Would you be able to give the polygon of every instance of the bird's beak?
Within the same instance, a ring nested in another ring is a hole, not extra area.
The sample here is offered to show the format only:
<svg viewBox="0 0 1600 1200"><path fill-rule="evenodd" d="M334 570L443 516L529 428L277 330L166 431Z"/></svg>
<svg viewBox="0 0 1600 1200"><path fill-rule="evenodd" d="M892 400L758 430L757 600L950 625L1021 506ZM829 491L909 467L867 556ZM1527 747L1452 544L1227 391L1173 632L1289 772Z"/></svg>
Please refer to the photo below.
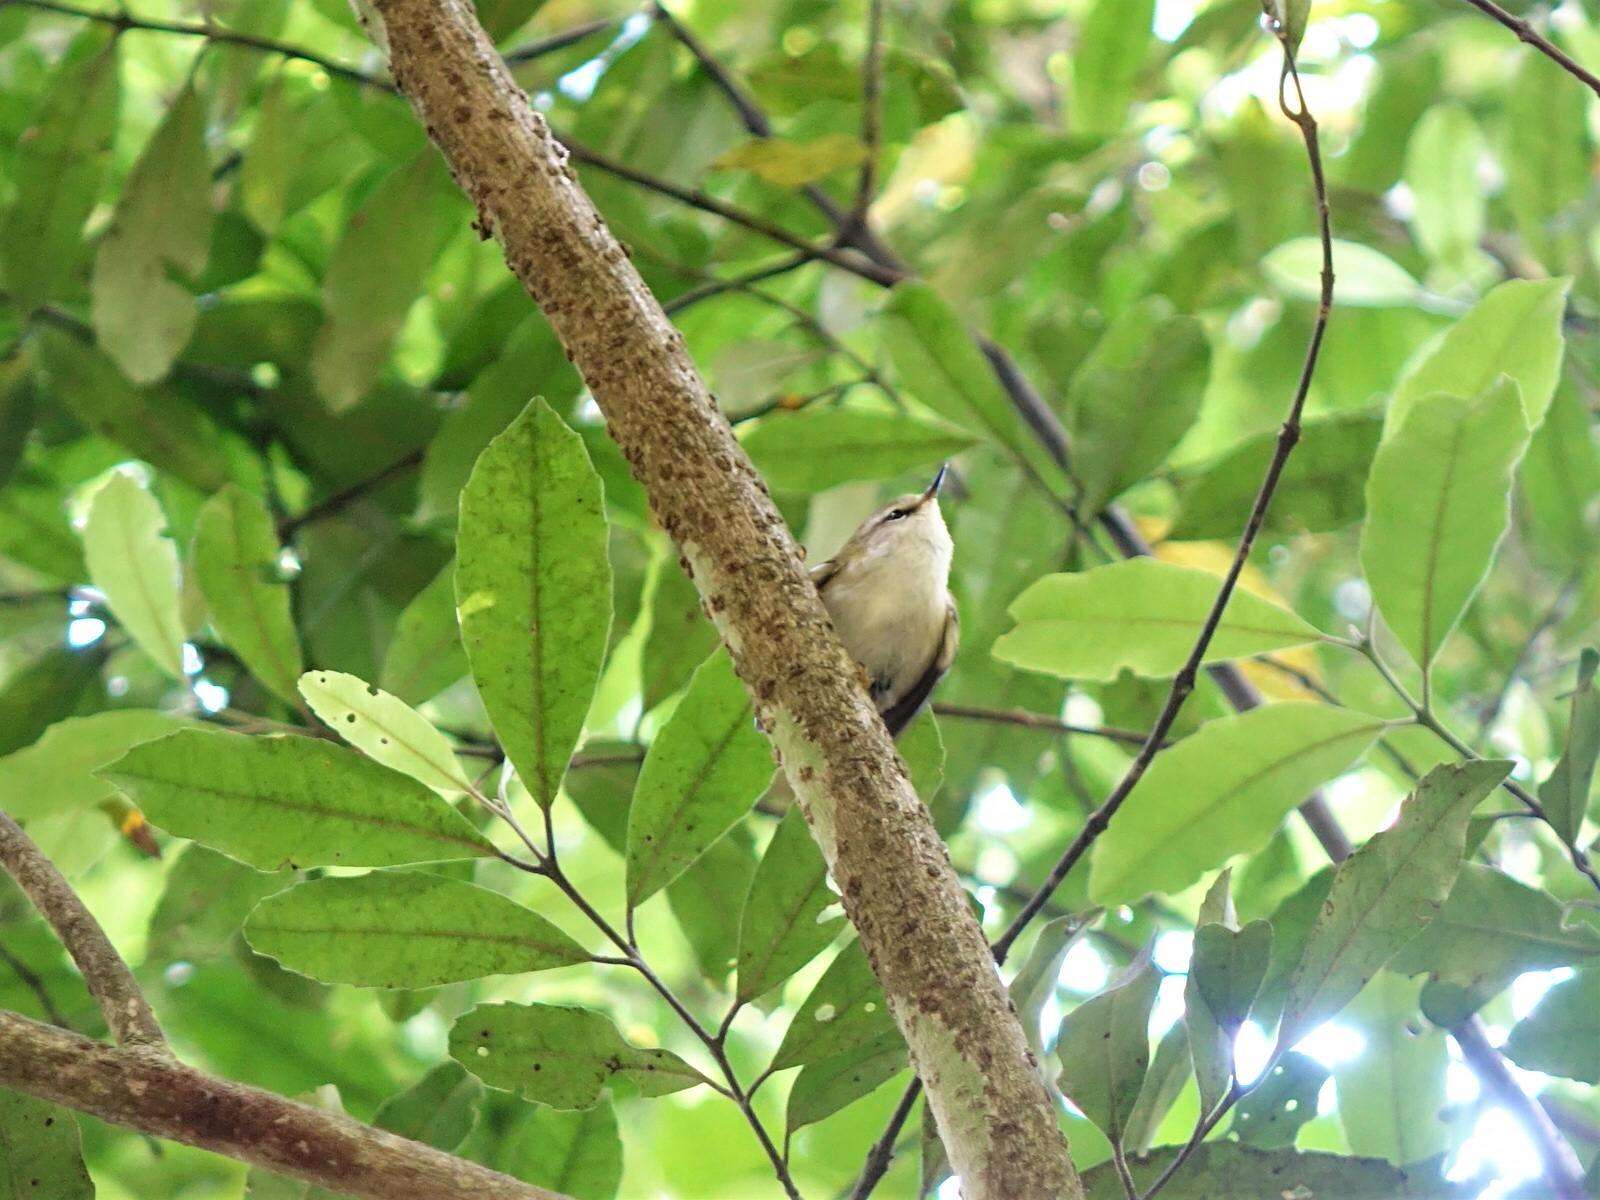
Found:
<svg viewBox="0 0 1600 1200"><path fill-rule="evenodd" d="M939 469L931 483L922 496L921 503L925 503L936 498L939 492L948 469L948 463L944 463Z"/></svg>

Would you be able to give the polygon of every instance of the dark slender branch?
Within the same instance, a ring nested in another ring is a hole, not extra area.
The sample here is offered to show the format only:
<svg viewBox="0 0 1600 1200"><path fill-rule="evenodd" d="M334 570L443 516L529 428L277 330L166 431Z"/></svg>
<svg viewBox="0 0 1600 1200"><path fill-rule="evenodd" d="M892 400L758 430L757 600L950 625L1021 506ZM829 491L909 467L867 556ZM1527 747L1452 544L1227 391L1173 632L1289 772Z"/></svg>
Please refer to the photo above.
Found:
<svg viewBox="0 0 1600 1200"><path fill-rule="evenodd" d="M56 933L78 967L118 1044L166 1052L166 1040L136 980L100 925L70 885L16 821L0 811L0 862Z"/></svg>
<svg viewBox="0 0 1600 1200"><path fill-rule="evenodd" d="M895 1143L921 1092L921 1080L914 1078L905 1089L883 1132L870 1149L866 1157L861 1174L849 1195L849 1200L867 1200L891 1164L895 1151Z"/></svg>
<svg viewBox="0 0 1600 1200"><path fill-rule="evenodd" d="M742 291L757 283L786 274L815 261L810 252L802 252L787 257L773 264L725 279L709 279L701 286L684 293L663 304L663 310L670 316L699 303L730 291Z"/></svg>
<svg viewBox="0 0 1600 1200"><path fill-rule="evenodd" d="M50 1022L61 1028L70 1030L72 1026L53 999L43 979L24 962L0 943L0 960L35 997Z"/></svg>
<svg viewBox="0 0 1600 1200"><path fill-rule="evenodd" d="M86 9L58 0L5 0L6 4L90 20L113 26L120 30L133 30L199 37L214 43L238 46L314 64L330 74L359 84L393 92L394 85L383 78L339 62L306 48L208 23L178 22L135 17L125 11L109 12Z"/></svg>
<svg viewBox="0 0 1600 1200"><path fill-rule="evenodd" d="M1043 714L1017 709L992 709L951 703L937 702L932 707L936 715L948 717L1011 725L1043 731L1098 737L1134 745L1143 745L1147 738L1147 733L1113 727L1084 725L1065 721Z"/></svg>
<svg viewBox="0 0 1600 1200"><path fill-rule="evenodd" d="M863 67L861 140L864 148L864 155L858 177L854 204L848 218L852 227L864 224L875 193L879 157L881 150L884 0L868 0L867 42Z"/></svg>
<svg viewBox="0 0 1600 1200"><path fill-rule="evenodd" d="M1525 19L1515 16L1491 0L1465 0L1470 4L1512 32L1523 42L1533 47L1556 63L1564 70L1583 83L1600 96L1600 77L1583 67L1547 38L1541 34Z"/></svg>
<svg viewBox="0 0 1600 1200"><path fill-rule="evenodd" d="M369 477L359 480L312 505L302 512L281 522L278 529L280 540L287 541L302 527L336 514L400 475L420 465L424 457L424 449L418 448Z"/></svg>
<svg viewBox="0 0 1600 1200"><path fill-rule="evenodd" d="M597 33L613 27L617 24L616 18L600 18L508 50L501 55L503 61L510 67L531 61L571 46Z"/></svg>
<svg viewBox="0 0 1600 1200"><path fill-rule="evenodd" d="M45 589L14 593L0 594L0 607L11 607L50 602L63 603L71 598L71 590L66 588Z"/></svg>

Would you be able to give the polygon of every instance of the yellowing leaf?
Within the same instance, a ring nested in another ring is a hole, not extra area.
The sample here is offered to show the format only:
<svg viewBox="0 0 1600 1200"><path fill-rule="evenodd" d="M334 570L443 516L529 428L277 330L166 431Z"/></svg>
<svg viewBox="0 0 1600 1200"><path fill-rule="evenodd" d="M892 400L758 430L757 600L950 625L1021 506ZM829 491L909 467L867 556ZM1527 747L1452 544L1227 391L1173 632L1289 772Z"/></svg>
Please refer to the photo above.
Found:
<svg viewBox="0 0 1600 1200"><path fill-rule="evenodd" d="M743 169L776 186L796 188L818 181L838 170L859 164L865 156L865 147L855 136L836 132L805 141L797 141L781 138L754 138L724 153L711 165L721 169Z"/></svg>

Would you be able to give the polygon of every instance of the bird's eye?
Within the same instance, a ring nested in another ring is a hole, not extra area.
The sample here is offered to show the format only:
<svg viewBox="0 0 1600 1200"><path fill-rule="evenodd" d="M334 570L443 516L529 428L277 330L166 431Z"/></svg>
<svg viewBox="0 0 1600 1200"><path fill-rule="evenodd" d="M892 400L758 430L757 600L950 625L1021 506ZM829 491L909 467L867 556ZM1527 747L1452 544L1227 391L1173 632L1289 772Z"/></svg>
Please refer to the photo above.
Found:
<svg viewBox="0 0 1600 1200"><path fill-rule="evenodd" d="M885 519L891 521L903 519L910 515L910 509L902 508L896 508L889 511Z"/></svg>

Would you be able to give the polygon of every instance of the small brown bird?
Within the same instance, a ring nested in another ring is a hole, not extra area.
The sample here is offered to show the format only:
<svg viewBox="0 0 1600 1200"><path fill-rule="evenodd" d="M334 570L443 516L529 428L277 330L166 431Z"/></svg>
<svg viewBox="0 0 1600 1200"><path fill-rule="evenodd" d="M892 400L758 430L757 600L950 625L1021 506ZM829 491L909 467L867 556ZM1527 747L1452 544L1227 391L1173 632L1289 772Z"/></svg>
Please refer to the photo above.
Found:
<svg viewBox="0 0 1600 1200"><path fill-rule="evenodd" d="M919 710L954 659L959 637L957 610L947 586L953 547L937 498L947 468L942 467L924 493L903 495L864 521L833 558L812 568L810 574L845 646L868 673L871 695L892 736L897 736Z"/></svg>

